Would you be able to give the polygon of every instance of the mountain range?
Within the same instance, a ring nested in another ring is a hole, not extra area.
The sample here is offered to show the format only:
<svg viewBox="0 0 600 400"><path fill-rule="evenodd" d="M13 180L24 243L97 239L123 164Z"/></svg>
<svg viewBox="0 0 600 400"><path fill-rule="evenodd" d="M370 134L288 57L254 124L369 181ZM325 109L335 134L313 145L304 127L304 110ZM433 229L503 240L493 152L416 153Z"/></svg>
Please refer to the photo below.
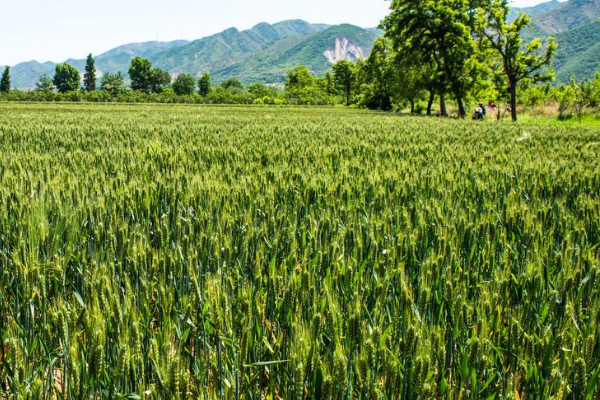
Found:
<svg viewBox="0 0 600 400"><path fill-rule="evenodd" d="M100 75L107 72L123 72L126 76L131 60L136 56L148 58L155 67L163 69L174 75L186 73L198 76L208 71L217 82L233 77L246 83L251 82L278 83L284 81L286 72L291 68L301 64L305 65L316 75L324 74L334 62L341 59L354 60L368 55L374 42L382 33L376 29L366 29L347 24L337 25L313 24L300 20L291 20L273 24L261 23L248 30L229 29L217 34L193 41L149 42L123 45L95 57L97 69ZM39 77L44 74L53 75L57 64L50 62L42 63L32 61L19 64L11 68L11 75L14 86L23 89L34 88ZM85 65L85 59L70 59L65 61L82 71Z"/></svg>
<svg viewBox="0 0 600 400"><path fill-rule="evenodd" d="M228 29L220 33L193 41L149 42L123 45L95 57L99 74L120 71L126 75L131 59L138 56L150 59L154 66L168 71L173 75L187 73L196 76L208 71L217 82L230 78L236 78L244 82L280 83L284 81L286 72L297 65L305 65L316 75L324 74L334 62L342 59L351 61L368 56L373 43L383 33L376 29L368 29L346 24L337 25L313 24L300 20L291 20L273 24L261 23L248 30ZM567 82L573 75L579 79L588 78L600 69L600 0L571 0L564 2L552 0L533 7L512 9L509 18L514 19L520 13L528 14L532 19L531 28L525 32L524 37L527 41L537 37L545 38L554 37L559 45L554 65L558 82ZM56 63L31 61L16 65L11 70L13 84L18 88L27 89L33 88L42 74L53 75ZM68 59L68 62L83 72L85 60Z"/></svg>

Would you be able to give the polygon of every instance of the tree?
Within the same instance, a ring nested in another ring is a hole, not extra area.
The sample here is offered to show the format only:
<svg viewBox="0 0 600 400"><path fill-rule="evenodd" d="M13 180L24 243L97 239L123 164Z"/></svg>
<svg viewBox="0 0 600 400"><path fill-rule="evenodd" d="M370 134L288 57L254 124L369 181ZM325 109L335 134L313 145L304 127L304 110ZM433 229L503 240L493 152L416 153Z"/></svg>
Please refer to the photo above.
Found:
<svg viewBox="0 0 600 400"><path fill-rule="evenodd" d="M92 92L96 90L96 73L95 60L90 53L87 58L86 63L84 77L84 87L85 91Z"/></svg>
<svg viewBox="0 0 600 400"><path fill-rule="evenodd" d="M435 86L441 90L449 89L457 102L460 117L466 116L464 99L477 81L481 79L486 71L480 59L473 33L476 19L474 17L476 8L474 0L393 0L391 6L391 13L382 23L386 36L391 39L397 51L402 46L408 54L425 54L434 59L437 64L435 78L436 82ZM439 97L444 98L442 92Z"/></svg>
<svg viewBox="0 0 600 400"><path fill-rule="evenodd" d="M524 14L520 14L511 24L507 22L510 8L507 0L492 0L482 14L479 21L480 31L487 39L488 44L499 53L501 68L507 79L507 83L510 99L512 120L517 122L517 90L520 82L526 80L532 83L553 80L554 76L551 70L552 64L552 59L556 53L557 48L553 38L549 38L545 49L539 38L535 39L524 46L520 33L531 24L531 19Z"/></svg>
<svg viewBox="0 0 600 400"><path fill-rule="evenodd" d="M241 90L243 89L243 85L239 80L234 78L230 78L222 83L221 84L222 87L227 90L233 89L236 90Z"/></svg>
<svg viewBox="0 0 600 400"><path fill-rule="evenodd" d="M262 83L253 83L247 87L247 91L252 94L256 98L273 97L277 96L277 90L273 88L269 87Z"/></svg>
<svg viewBox="0 0 600 400"><path fill-rule="evenodd" d="M50 92L54 89L54 85L51 77L46 74L43 74L36 83L36 91L41 92Z"/></svg>
<svg viewBox="0 0 600 400"><path fill-rule="evenodd" d="M355 66L352 62L341 60L334 64L332 68L335 82L341 89L345 99L346 106L350 106L350 100L355 83L356 79Z"/></svg>
<svg viewBox="0 0 600 400"><path fill-rule="evenodd" d="M101 90L107 92L113 96L117 96L125 91L124 78L120 71L117 73L107 73L102 76L101 85Z"/></svg>
<svg viewBox="0 0 600 400"><path fill-rule="evenodd" d="M388 111L392 109L392 88L394 81L394 72L392 62L391 47L388 39L384 38L379 38L375 43L370 55L360 68L360 80L364 82L362 86L362 102L367 108Z"/></svg>
<svg viewBox="0 0 600 400"><path fill-rule="evenodd" d="M316 80L305 66L300 65L295 68L287 73L287 75L285 87L286 91L291 92L295 90L303 89L314 84Z"/></svg>
<svg viewBox="0 0 600 400"><path fill-rule="evenodd" d="M321 88L324 90L327 95L331 96L335 94L336 94L335 80L331 72L327 71L325 75L320 81Z"/></svg>
<svg viewBox="0 0 600 400"><path fill-rule="evenodd" d="M196 83L195 79L190 75L186 74L182 74L178 76L173 84L173 88L174 92L178 95L191 95L195 92Z"/></svg>
<svg viewBox="0 0 600 400"><path fill-rule="evenodd" d="M292 70L288 71L285 86L285 92L286 100L291 104L314 105L321 105L328 104L330 100L329 96L323 89L319 82L310 72L305 66L298 66Z"/></svg>
<svg viewBox="0 0 600 400"><path fill-rule="evenodd" d="M205 97L211 92L212 88L212 82L211 77L209 73L205 73L199 78L198 85L199 93L200 95Z"/></svg>
<svg viewBox="0 0 600 400"><path fill-rule="evenodd" d="M80 86L81 81L81 77L79 71L71 65L64 63L56 66L55 74L53 79L53 83L57 90L61 93L65 93L78 90Z"/></svg>
<svg viewBox="0 0 600 400"><path fill-rule="evenodd" d="M171 75L166 71L159 69L153 69L151 72L150 86L150 90L155 93L160 93L163 89L165 87L171 84Z"/></svg>
<svg viewBox="0 0 600 400"><path fill-rule="evenodd" d="M10 92L11 88L11 86L10 67L7 66L4 71L0 80L0 93L6 93Z"/></svg>
<svg viewBox="0 0 600 400"><path fill-rule="evenodd" d="M131 89L136 90L150 91L152 85L153 77L152 65L150 61L146 59L139 57L135 57L131 62L130 67L128 72L131 82Z"/></svg>

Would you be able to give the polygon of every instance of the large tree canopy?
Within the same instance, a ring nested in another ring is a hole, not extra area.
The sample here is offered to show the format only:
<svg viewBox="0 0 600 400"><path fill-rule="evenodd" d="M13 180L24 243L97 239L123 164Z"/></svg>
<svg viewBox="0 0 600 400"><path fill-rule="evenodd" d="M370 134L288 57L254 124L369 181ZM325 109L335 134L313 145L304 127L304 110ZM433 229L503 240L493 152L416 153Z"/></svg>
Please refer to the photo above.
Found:
<svg viewBox="0 0 600 400"><path fill-rule="evenodd" d="M72 66L67 63L56 65L55 75L54 76L53 83L59 93L65 93L78 90L80 86L81 82L81 76L78 70Z"/></svg>
<svg viewBox="0 0 600 400"><path fill-rule="evenodd" d="M507 0L491 0L480 11L479 30L486 39L488 43L497 53L499 67L497 71L506 77L510 99L512 117L513 121L517 121L517 89L520 82L526 80L533 82L541 82L554 79L551 69L552 59L556 52L556 45L551 37L545 49L538 38L523 46L522 32L530 25L531 19L524 14L520 14L512 23L508 22L509 5ZM500 82L505 81L500 78Z"/></svg>
<svg viewBox="0 0 600 400"><path fill-rule="evenodd" d="M457 102L460 116L465 116L464 99L475 84L485 73L482 62L478 56L477 45L474 34L476 7L472 1L462 0L393 0L391 4L391 14L381 23L387 35L393 42L396 50L401 50L408 56L417 54L421 55L425 54L436 60L438 71L436 78L436 86L443 88L447 86ZM414 57L414 60L422 60L422 57Z"/></svg>

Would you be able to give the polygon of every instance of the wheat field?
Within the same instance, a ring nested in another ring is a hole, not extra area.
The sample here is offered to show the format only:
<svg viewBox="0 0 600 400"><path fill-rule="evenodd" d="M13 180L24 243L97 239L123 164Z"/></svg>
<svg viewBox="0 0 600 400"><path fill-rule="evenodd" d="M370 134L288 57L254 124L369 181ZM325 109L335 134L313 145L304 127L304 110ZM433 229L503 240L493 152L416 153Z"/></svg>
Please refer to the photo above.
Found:
<svg viewBox="0 0 600 400"><path fill-rule="evenodd" d="M598 399L600 387L600 130L591 128L544 127L407 117L349 109L124 105L49 105L0 103L0 399L402 399Z"/></svg>

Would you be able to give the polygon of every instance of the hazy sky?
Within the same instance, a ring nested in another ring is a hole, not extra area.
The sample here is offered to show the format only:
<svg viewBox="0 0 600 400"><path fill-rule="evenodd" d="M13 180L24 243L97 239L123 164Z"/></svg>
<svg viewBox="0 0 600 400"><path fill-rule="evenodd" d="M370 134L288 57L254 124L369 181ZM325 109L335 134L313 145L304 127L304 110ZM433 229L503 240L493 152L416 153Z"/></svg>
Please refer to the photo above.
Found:
<svg viewBox="0 0 600 400"><path fill-rule="evenodd" d="M76 0L2 0L0 11L3 16L0 25L0 65L13 65L19 62L32 60L61 62L70 57L83 58L90 52L96 55L122 44L154 40L166 41L180 39L195 39L212 34L233 26L243 30L263 21L273 23L288 19L303 19L309 22L334 24L345 22L365 27L374 27L386 15L389 2L382 0L302 0L298 1L284 0L106 0L95 2ZM527 6L537 4L544 0L515 0L515 6Z"/></svg>

